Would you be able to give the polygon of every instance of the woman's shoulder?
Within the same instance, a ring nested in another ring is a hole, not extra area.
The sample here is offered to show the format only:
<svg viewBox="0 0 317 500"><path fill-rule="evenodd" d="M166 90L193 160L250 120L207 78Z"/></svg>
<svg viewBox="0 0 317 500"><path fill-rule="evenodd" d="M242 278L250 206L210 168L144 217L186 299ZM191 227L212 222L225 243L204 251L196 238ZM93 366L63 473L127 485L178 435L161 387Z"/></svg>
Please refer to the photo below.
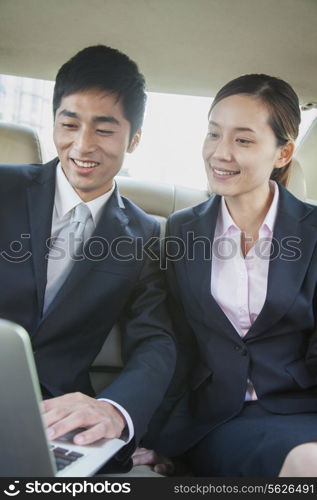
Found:
<svg viewBox="0 0 317 500"><path fill-rule="evenodd" d="M203 215L209 210L218 197L216 195L212 195L209 199L197 205L192 206L188 207L178 210L171 214L168 218L168 225L173 227L174 229Z"/></svg>
<svg viewBox="0 0 317 500"><path fill-rule="evenodd" d="M309 223L317 228L317 206L311 203L306 203L305 201L305 205L307 212L306 220L310 222Z"/></svg>
<svg viewBox="0 0 317 500"><path fill-rule="evenodd" d="M301 200L296 197L291 193L283 186L279 186L280 190L280 195L279 206L281 211L291 216L300 221L312 223L313 225L317 225L317 206L310 202Z"/></svg>

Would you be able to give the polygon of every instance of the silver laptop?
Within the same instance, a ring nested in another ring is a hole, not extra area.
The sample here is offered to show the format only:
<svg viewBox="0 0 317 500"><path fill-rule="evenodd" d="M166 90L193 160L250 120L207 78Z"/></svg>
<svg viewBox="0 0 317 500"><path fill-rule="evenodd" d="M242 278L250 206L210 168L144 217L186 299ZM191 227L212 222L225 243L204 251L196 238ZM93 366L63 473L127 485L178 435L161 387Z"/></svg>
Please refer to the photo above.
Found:
<svg viewBox="0 0 317 500"><path fill-rule="evenodd" d="M15 323L0 319L0 473L1 477L77 477L92 476L114 455L127 443L120 439L101 440L92 445L78 446L72 443L73 432L49 443L46 436L40 409L41 394L30 339L25 329Z"/></svg>

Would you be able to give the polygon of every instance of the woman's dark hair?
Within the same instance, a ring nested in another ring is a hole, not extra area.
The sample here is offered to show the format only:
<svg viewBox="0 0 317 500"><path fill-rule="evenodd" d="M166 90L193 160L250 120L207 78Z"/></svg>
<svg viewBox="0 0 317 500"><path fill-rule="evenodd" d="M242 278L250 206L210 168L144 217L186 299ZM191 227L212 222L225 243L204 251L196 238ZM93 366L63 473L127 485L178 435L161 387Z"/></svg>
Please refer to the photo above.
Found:
<svg viewBox="0 0 317 500"><path fill-rule="evenodd" d="M218 102L227 97L238 94L247 94L259 98L266 106L270 114L269 123L276 137L278 145L284 145L289 141L293 141L297 138L299 125L301 120L298 96L289 84L281 79L263 74L247 74L230 81L220 89L213 101L209 114L213 108ZM291 160L287 165L278 169L273 169L271 176L272 179L276 180L286 186L289 180Z"/></svg>
<svg viewBox="0 0 317 500"><path fill-rule="evenodd" d="M79 92L95 88L101 90L113 92L122 103L125 118L130 122L131 128L130 140L143 123L146 100L145 87L145 81L143 76L139 71L137 65L129 57L117 50L104 45L97 45L88 47L80 51L64 64L59 70L56 77L53 99L53 109L54 117L63 97Z"/></svg>

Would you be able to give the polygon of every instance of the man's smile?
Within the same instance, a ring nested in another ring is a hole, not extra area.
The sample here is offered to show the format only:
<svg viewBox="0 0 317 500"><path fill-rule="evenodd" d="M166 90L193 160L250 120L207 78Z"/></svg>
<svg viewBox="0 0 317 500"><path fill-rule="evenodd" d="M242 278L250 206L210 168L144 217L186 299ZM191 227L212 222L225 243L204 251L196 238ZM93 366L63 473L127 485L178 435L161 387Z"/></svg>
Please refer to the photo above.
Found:
<svg viewBox="0 0 317 500"><path fill-rule="evenodd" d="M98 166L100 164L97 162L80 160L72 158L71 159L75 164L78 167L88 169L94 168Z"/></svg>

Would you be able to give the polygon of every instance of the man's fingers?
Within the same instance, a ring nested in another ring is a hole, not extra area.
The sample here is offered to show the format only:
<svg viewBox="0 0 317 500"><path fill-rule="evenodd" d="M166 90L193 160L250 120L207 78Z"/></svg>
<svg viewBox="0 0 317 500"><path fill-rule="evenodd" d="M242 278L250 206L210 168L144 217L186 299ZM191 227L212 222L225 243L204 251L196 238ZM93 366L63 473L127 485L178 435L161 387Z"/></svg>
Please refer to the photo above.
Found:
<svg viewBox="0 0 317 500"><path fill-rule="evenodd" d="M44 420L47 428L63 420L69 416L73 415L77 420L82 422L82 426L84 423L83 418L92 413L92 409L90 405L84 405L79 403L77 404L70 404L72 405L64 404L62 405L60 404L57 406L46 410L43 414Z"/></svg>
<svg viewBox="0 0 317 500"><path fill-rule="evenodd" d="M70 393L60 396L55 397L50 399L43 400L41 403L42 411L47 412L55 408L62 406L66 406L72 404L79 404L87 401L91 398L79 392L74 393Z"/></svg>
<svg viewBox="0 0 317 500"><path fill-rule="evenodd" d="M74 410L69 409L67 415L63 418L59 419L52 424L50 424L47 430L48 437L51 439L54 439L59 437L78 428L87 427L94 425L97 423L96 415L91 412L86 413L85 411L81 410ZM58 414L62 414L62 410L58 410Z"/></svg>
<svg viewBox="0 0 317 500"><path fill-rule="evenodd" d="M47 433L49 439L55 439L65 434L80 428L85 428L85 430L75 435L74 442L81 445L85 444L89 444L102 438L114 438L120 436L125 422L120 412L110 404L103 401L99 401L79 393L73 393L50 400L46 400L43 405L45 423L48 428Z"/></svg>
<svg viewBox="0 0 317 500"><path fill-rule="evenodd" d="M55 424L64 419L69 415L71 411L69 407L64 406L64 407L55 408L47 411L43 414L44 419L46 427L49 427Z"/></svg>
<svg viewBox="0 0 317 500"><path fill-rule="evenodd" d="M120 437L121 433L120 429L114 425L110 420L106 423L103 421L84 431L75 435L74 439L74 443L80 445L85 445L94 443L94 442L104 438L107 439L111 439L115 438Z"/></svg>

